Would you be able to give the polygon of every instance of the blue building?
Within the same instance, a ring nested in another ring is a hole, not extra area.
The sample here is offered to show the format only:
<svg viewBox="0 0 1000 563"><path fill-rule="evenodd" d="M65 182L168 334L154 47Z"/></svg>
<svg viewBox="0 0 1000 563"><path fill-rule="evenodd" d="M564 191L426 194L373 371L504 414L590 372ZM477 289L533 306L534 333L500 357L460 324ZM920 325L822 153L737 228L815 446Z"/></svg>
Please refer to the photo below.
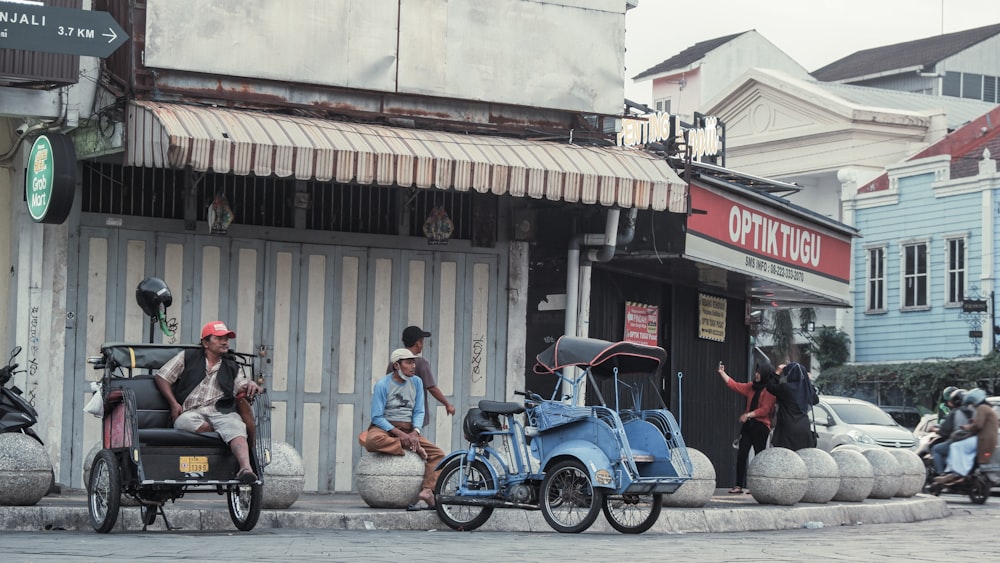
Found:
<svg viewBox="0 0 1000 563"><path fill-rule="evenodd" d="M862 187L845 205L862 237L853 242L853 360L858 363L912 361L979 356L989 353L997 339L993 327L998 323L994 310L996 289L1000 176L994 155L1000 154L1000 107L970 122L902 163L888 166L885 173Z"/></svg>

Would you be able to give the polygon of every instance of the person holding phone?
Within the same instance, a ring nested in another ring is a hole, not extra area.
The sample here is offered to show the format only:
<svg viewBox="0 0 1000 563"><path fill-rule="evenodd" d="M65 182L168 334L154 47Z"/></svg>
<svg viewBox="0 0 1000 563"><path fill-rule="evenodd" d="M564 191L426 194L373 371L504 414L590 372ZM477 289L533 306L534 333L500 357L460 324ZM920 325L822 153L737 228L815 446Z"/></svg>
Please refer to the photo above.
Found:
<svg viewBox="0 0 1000 563"><path fill-rule="evenodd" d="M770 376L771 372L765 365L763 369L768 373L763 373L760 365L755 366L754 381L747 383L736 382L726 373L724 363L720 361L718 371L728 388L745 396L746 400L745 410L738 419L741 424L736 469L736 483L728 492L733 494L750 493L746 488L746 472L750 448L753 447L755 456L766 448L771 428L771 415L775 402L775 397L765 389L764 376Z"/></svg>

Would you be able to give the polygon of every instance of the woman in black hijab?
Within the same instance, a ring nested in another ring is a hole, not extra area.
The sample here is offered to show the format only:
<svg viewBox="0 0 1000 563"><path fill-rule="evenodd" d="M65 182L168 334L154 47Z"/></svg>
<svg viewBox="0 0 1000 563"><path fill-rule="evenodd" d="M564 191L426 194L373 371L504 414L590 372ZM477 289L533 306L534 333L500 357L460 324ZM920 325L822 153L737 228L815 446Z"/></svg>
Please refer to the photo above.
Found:
<svg viewBox="0 0 1000 563"><path fill-rule="evenodd" d="M779 367L775 375L767 380L766 389L776 397L777 413L771 441L772 447L781 447L793 450L816 447L816 437L811 428L809 414L812 405L818 404L818 396L803 366L795 361Z"/></svg>

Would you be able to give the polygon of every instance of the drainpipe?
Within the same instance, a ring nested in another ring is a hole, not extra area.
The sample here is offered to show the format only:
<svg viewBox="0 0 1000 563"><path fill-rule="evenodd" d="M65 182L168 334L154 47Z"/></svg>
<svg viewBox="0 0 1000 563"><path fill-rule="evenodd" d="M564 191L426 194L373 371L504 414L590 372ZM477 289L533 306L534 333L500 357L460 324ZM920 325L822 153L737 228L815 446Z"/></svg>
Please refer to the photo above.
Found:
<svg viewBox="0 0 1000 563"><path fill-rule="evenodd" d="M608 211L605 232L577 235L571 239L567 257L567 277L564 334L571 336L587 336L590 330L584 330L589 323L589 307L591 272L593 262L609 262L615 254L617 246L630 243L634 239L637 208L629 209L626 228L622 233L618 234L618 226L620 215L620 209L612 209ZM561 391L565 396L573 391L565 380ZM581 246L590 248L581 256ZM572 378L574 369L567 376ZM585 307L585 314L580 314Z"/></svg>

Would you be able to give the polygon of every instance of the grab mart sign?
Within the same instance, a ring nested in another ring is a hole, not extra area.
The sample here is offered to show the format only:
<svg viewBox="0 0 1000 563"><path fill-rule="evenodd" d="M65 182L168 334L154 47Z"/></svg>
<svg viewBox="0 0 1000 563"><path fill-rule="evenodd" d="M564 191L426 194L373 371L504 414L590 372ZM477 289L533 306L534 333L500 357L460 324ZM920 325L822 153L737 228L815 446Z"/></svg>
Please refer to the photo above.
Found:
<svg viewBox="0 0 1000 563"><path fill-rule="evenodd" d="M32 145L25 171L25 199L29 214L36 223L61 224L66 220L71 209L76 188L76 161L75 148L71 139L64 134L45 134L38 137Z"/></svg>

